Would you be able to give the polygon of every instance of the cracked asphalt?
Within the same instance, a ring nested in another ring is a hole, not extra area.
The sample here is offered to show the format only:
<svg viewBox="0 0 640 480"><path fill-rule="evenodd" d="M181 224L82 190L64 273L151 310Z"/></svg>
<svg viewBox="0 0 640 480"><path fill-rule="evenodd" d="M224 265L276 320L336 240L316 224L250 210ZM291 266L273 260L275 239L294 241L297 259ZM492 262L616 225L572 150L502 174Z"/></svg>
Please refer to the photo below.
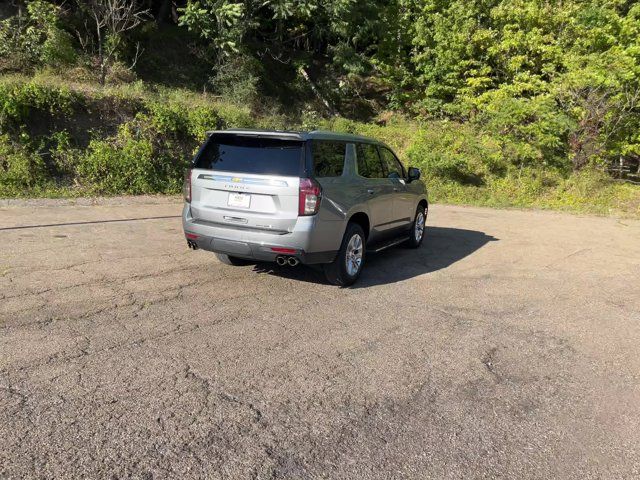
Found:
<svg viewBox="0 0 640 480"><path fill-rule="evenodd" d="M371 257L357 286L344 290L326 284L321 274L309 268L274 269L266 265L232 267L219 264L212 253L188 251L181 229L177 198L143 198L76 203L53 201L6 202L0 206L0 478L288 478L419 479L502 478L622 479L640 477L640 222L544 212L510 211L435 205L431 208L425 245L417 251L399 248Z"/></svg>

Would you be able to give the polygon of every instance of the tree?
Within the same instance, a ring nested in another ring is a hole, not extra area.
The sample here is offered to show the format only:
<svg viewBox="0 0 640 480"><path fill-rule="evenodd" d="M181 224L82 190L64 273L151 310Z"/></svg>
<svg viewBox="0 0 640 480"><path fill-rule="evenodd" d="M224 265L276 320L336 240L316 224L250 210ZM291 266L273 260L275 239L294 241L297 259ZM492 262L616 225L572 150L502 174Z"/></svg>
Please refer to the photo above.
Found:
<svg viewBox="0 0 640 480"><path fill-rule="evenodd" d="M135 0L91 0L87 6L89 14L93 22L93 29L96 37L97 57L100 70L100 84L105 85L108 69L121 45L123 34L135 28L150 17L150 10L142 9L139 2ZM140 52L138 44L134 64Z"/></svg>

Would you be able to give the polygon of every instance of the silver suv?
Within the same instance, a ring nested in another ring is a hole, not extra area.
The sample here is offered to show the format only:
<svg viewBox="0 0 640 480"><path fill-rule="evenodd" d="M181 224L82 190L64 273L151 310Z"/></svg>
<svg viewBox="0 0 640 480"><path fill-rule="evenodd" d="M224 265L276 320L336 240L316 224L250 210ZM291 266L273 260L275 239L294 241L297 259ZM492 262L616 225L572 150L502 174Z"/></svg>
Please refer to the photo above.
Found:
<svg viewBox="0 0 640 480"><path fill-rule="evenodd" d="M427 193L417 168L405 169L389 147L372 138L321 131L304 132L227 130L208 132L208 138L193 160L192 167L185 175L183 225L189 247L213 251L225 264L238 265L253 261L275 261L280 265L321 264L329 282L343 286L352 285L360 275L368 252L376 252L402 242L413 248L419 247L423 239L428 206Z"/></svg>

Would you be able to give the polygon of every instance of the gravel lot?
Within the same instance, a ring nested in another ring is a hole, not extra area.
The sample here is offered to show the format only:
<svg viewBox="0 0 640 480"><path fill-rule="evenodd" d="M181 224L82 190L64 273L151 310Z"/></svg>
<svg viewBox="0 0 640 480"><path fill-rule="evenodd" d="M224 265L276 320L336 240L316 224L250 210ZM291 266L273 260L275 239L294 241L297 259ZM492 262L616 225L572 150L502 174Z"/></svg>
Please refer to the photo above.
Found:
<svg viewBox="0 0 640 480"><path fill-rule="evenodd" d="M640 474L640 222L549 213L433 206L425 245L418 251L397 248L370 258L359 284L347 290L327 285L319 272L304 268L273 269L269 265L230 267L219 264L212 253L188 250L182 234L177 199L119 199L102 202L8 202L0 206L0 478L9 478L535 478L638 478Z"/></svg>

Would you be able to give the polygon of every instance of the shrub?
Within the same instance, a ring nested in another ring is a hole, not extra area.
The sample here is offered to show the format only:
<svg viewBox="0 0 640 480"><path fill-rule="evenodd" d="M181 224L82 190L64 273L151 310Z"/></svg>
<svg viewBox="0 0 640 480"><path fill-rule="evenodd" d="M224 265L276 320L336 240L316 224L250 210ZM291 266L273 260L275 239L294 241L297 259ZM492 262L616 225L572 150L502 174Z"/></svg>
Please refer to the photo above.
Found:
<svg viewBox="0 0 640 480"><path fill-rule="evenodd" d="M161 135L169 134L174 135L183 134L188 131L189 118L187 109L178 104L165 103L161 102L153 102L146 105L149 112L146 119L149 119L151 126Z"/></svg>
<svg viewBox="0 0 640 480"><path fill-rule="evenodd" d="M82 181L97 193L112 194L124 193L135 194L164 193L175 193L180 190L183 171L197 143L183 131L178 131L184 126L180 122L176 123L169 110L164 110L162 115L150 116L141 113L132 121L122 125L114 137L91 140L86 152L80 159L77 170ZM163 136L162 131L171 133Z"/></svg>
<svg viewBox="0 0 640 480"><path fill-rule="evenodd" d="M461 183L479 185L483 183L488 175L503 173L508 167L499 144L492 138L476 130L472 126L448 121L426 122L419 131L416 139L407 151L407 156L411 164L423 169L427 177L436 177Z"/></svg>
<svg viewBox="0 0 640 480"><path fill-rule="evenodd" d="M526 166L537 167L550 166L570 170L567 146L567 137L572 121L565 113L558 109L554 99L550 95L541 94L531 98L520 97L513 91L516 87L511 86L490 91L470 101L475 111L472 122L475 126L491 135L500 145L504 156L512 164L518 167Z"/></svg>
<svg viewBox="0 0 640 480"><path fill-rule="evenodd" d="M136 75L134 71L120 61L113 61L109 66L108 70L105 77L106 82L112 85L124 85L133 83L136 79Z"/></svg>
<svg viewBox="0 0 640 480"><path fill-rule="evenodd" d="M51 3L41 0L33 0L27 3L27 8L25 17L16 16L0 21L0 71L12 70L16 71L29 70L37 66L44 65L59 66L71 63L75 60L76 56L71 36L59 26L59 8Z"/></svg>
<svg viewBox="0 0 640 480"><path fill-rule="evenodd" d="M188 134L196 141L202 141L205 137L207 131L217 129L221 123L221 118L214 108L202 106L190 110L188 113Z"/></svg>
<svg viewBox="0 0 640 480"><path fill-rule="evenodd" d="M4 196L21 196L27 191L43 186L46 182L46 173L44 161L41 156L30 150L27 146L14 142L6 134L0 136L0 194Z"/></svg>
<svg viewBox="0 0 640 480"><path fill-rule="evenodd" d="M226 104L220 104L215 107L220 120L217 128L252 128L256 126L256 121L249 108Z"/></svg>
<svg viewBox="0 0 640 480"><path fill-rule="evenodd" d="M51 134L40 150L49 152L51 163L50 161L49 169L56 178L59 183L67 183L75 178L81 151L73 147L73 141L70 134L66 131L59 131Z"/></svg>
<svg viewBox="0 0 640 480"><path fill-rule="evenodd" d="M258 90L258 72L260 68L260 64L254 59L247 56L238 55L228 60L219 66L216 73L210 80L215 92L219 94L226 101L236 105L249 106L254 106L257 102L259 97Z"/></svg>
<svg viewBox="0 0 640 480"><path fill-rule="evenodd" d="M39 110L52 115L70 115L74 105L80 99L68 89L63 87L52 87L33 82L22 84L14 84L8 83L0 84L0 127L7 129L12 127L16 128L23 124L33 110Z"/></svg>
<svg viewBox="0 0 640 480"><path fill-rule="evenodd" d="M84 181L89 182L97 193L115 194L120 193L128 193L135 194L152 193L158 190L158 181L153 163L153 150L149 141L130 138L126 139L121 138L110 140L92 140L85 155L81 159L78 167L78 171Z"/></svg>

